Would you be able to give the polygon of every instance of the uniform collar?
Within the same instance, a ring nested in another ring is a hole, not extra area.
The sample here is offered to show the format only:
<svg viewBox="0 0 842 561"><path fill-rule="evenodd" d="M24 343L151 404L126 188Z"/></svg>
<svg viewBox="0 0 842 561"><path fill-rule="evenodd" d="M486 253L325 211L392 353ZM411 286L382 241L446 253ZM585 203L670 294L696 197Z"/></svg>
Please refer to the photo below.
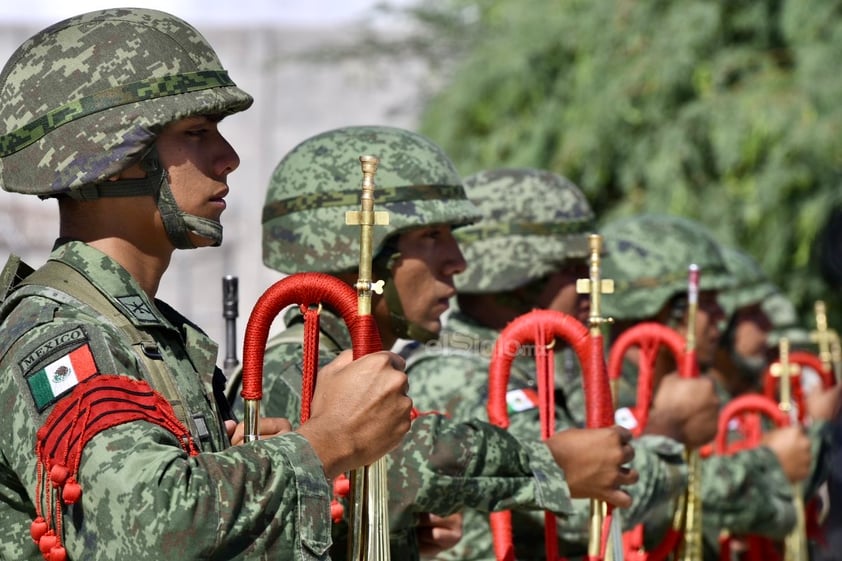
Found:
<svg viewBox="0 0 842 561"><path fill-rule="evenodd" d="M81 241L58 239L49 259L62 262L76 270L109 299L134 325L141 326L157 325L174 329L171 323L165 318L156 305L141 288L134 278L114 259L95 248Z"/></svg>

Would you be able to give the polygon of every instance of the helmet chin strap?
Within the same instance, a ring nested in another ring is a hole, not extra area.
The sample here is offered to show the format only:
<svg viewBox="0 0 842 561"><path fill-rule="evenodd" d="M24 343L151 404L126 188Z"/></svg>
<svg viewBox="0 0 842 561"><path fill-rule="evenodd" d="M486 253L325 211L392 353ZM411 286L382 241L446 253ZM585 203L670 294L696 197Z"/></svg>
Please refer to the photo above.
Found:
<svg viewBox="0 0 842 561"><path fill-rule="evenodd" d="M166 233L176 248L181 249L192 249L196 247L188 235L192 233L212 241L212 246L217 247L222 243L223 231L222 225L218 222L186 213L178 207L171 190L166 174L164 173L159 184L156 202L161 215Z"/></svg>
<svg viewBox="0 0 842 561"><path fill-rule="evenodd" d="M406 318L400 298L394 282L386 281L384 288L384 296L387 306L393 331L398 338L408 339L424 343L438 339L438 334L430 331L415 323L409 322Z"/></svg>
<svg viewBox="0 0 842 561"><path fill-rule="evenodd" d="M173 195L168 179L168 175L160 164L157 150L153 144L139 162L146 173L146 177L137 179L124 179L85 186L67 194L75 199L82 200L91 200L103 197L120 197L149 195L155 198L167 235L177 249L192 249L196 247L190 238L191 233L211 240L214 247L222 244L223 228L220 222L185 213L179 208Z"/></svg>

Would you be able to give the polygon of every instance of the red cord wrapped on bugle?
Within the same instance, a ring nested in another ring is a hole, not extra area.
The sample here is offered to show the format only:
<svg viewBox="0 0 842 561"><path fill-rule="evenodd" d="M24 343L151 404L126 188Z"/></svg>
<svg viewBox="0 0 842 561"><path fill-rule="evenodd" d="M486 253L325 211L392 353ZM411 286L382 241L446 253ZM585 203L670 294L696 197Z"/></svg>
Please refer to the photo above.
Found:
<svg viewBox="0 0 842 561"><path fill-rule="evenodd" d="M789 425L790 419L774 400L759 394L744 394L729 401L721 410L718 420L717 434L714 441L713 452L718 455L726 455L759 446L763 435L760 418L761 414L771 420L776 427L784 427ZM782 558L779 549L773 541L765 537L757 535L749 535L740 538L745 544L745 550L741 558L745 561L777 561ZM730 561L735 537L728 532L720 536L720 561ZM743 439L729 443L729 437L735 430L743 435ZM737 424L736 430L733 424Z"/></svg>
<svg viewBox="0 0 842 561"><path fill-rule="evenodd" d="M637 391L636 404L631 410L636 425L629 427L635 437L639 437L646 427L654 392L655 365L659 354L665 350L672 355L677 365L684 364L685 340L678 332L665 325L654 322L643 322L635 325L622 333L612 345L609 353L608 374L610 380L619 380L622 376L623 358L630 349L639 348ZM640 524L625 532L623 536L624 558L633 561L662 561L677 548L682 536L680 531L670 526L661 542L649 550L644 550L644 525Z"/></svg>
<svg viewBox="0 0 842 561"><path fill-rule="evenodd" d="M389 223L387 214L373 211L374 176L379 160L373 156L360 156L363 178L360 210L347 212L346 223L360 226L360 263L358 280L353 288L338 278L323 273L296 273L275 283L258 300L249 318L244 339L241 395L244 401L245 441L251 441L259 439L259 404L262 397L263 369L265 349L272 321L285 307L299 305L305 320L301 421L307 421L318 367L319 313L323 305L342 316L351 336L354 359L382 350L382 344L376 324L371 312L371 292L381 290L383 283L372 283L372 228L376 225ZM382 458L372 464L352 471L349 483L342 475L335 483L335 489L350 490L348 559L352 561L389 561L389 528L385 463ZM336 521L343 516L341 505L335 500L331 507L332 518Z"/></svg>
<svg viewBox="0 0 842 561"><path fill-rule="evenodd" d="M591 329L587 328L576 318L558 311L534 310L515 319L502 330L495 344L489 372L489 396L487 406L490 423L507 429L509 424L507 401L508 384L512 363L521 349L534 348L536 365L541 435L542 439L547 439L555 433L555 399L554 346L557 339L566 341L575 352L582 367L586 412L586 427L601 428L614 425L613 403L605 368L603 340L599 327L603 319L599 314L599 294L613 290L613 283L599 279L600 236L590 235L592 262L590 279L580 279L576 290L591 293ZM605 556L611 518L611 509L606 503L594 500L592 504L592 512L587 561L601 561ZM490 514L495 554L498 561L515 561L510 511L502 511ZM558 542L555 514L545 511L545 548L547 560L558 560Z"/></svg>

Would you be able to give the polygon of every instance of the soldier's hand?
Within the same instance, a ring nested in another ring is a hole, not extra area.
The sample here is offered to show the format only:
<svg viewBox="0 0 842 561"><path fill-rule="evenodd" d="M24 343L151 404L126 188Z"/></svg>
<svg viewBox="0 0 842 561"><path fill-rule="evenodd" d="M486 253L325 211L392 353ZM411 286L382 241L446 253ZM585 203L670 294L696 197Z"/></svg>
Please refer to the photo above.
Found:
<svg viewBox="0 0 842 561"><path fill-rule="evenodd" d="M419 553L423 556L434 557L439 553L456 545L462 537L463 517L461 511L444 517L429 513L420 513L417 530L417 534L419 546Z"/></svg>
<svg viewBox="0 0 842 561"><path fill-rule="evenodd" d="M837 384L828 389L817 388L807 394L805 397L807 413L812 420L830 420L838 414L840 406L840 398L842 395L842 384Z"/></svg>
<svg viewBox="0 0 842 561"><path fill-rule="evenodd" d="M370 464L397 446L409 428L412 400L407 396L408 380L404 372L405 362L399 355L385 351L370 354L352 362L350 351L346 351L319 372L311 405L311 417L296 431L306 438L322 461L326 476L331 478L346 471Z"/></svg>
<svg viewBox="0 0 842 561"><path fill-rule="evenodd" d="M801 426L792 426L775 429L765 434L760 442L772 450L778 459L784 473L791 482L796 482L804 480L809 476L812 458L811 443Z"/></svg>
<svg viewBox="0 0 842 561"><path fill-rule="evenodd" d="M698 378L683 378L674 372L662 378L654 397L647 425L643 432L647 434L656 434L668 436L692 448L699 447L710 442L716 436L719 406L719 402L712 380L704 375Z"/></svg>
<svg viewBox="0 0 842 561"><path fill-rule="evenodd" d="M630 485L638 480L639 474L634 470L624 466L634 458L634 450L630 443L632 436L630 431L619 426L597 429L569 429L558 432L545 441L555 460L565 473L566 482L573 498L596 498L622 508L628 508L632 502L630 495L619 488L623 485Z"/></svg>
<svg viewBox="0 0 842 561"><path fill-rule="evenodd" d="M274 436L290 432L292 431L292 427L288 419L271 417L269 418L260 418L259 424L259 435L260 439L265 439ZM244 442L244 422L237 423L232 420L225 420L225 426L226 432L231 442L232 446L239 445Z"/></svg>

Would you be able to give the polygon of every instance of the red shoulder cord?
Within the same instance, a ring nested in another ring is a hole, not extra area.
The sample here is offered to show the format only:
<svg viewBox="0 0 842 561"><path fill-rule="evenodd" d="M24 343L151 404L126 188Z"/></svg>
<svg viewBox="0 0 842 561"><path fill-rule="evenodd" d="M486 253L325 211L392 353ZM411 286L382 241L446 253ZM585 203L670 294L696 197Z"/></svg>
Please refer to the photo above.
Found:
<svg viewBox="0 0 842 561"><path fill-rule="evenodd" d="M275 317L287 306L298 304L305 318L305 331L302 390L301 423L306 422L310 415L310 408L318 367L319 335L319 311L322 304L326 305L342 317L351 335L354 359L382 350L382 344L373 315L357 315L357 292L345 282L331 275L320 273L307 272L293 274L282 279L267 289L257 302L250 316L244 337L241 397L250 400L262 400L264 354L270 326ZM331 505L331 516L335 523L342 520L343 508L338 499L348 495L350 484L344 473L334 480L334 499ZM413 409L413 418L417 415Z"/></svg>
<svg viewBox="0 0 842 561"><path fill-rule="evenodd" d="M31 525L30 534L47 561L64 561L68 555L61 543L63 505L75 504L81 497L82 489L77 480L82 451L90 439L104 430L128 422L142 420L161 426L173 434L186 452L193 456L199 453L189 431L178 419L171 405L144 381L116 375L96 375L78 384L70 394L56 405L43 426L38 430L35 449L37 460L37 479L35 495L36 518Z"/></svg>
<svg viewBox="0 0 842 561"><path fill-rule="evenodd" d="M614 423L611 396L603 358L602 338L592 336L587 328L575 318L561 312L546 310L534 310L515 319L502 330L495 344L489 372L489 393L487 407L490 423L508 429L509 421L506 396L512 361L526 345L534 344L540 408L541 438L548 439L555 432L554 373L554 343L557 338L565 339L574 350L582 366L586 409L586 425L590 428L609 427ZM512 533L511 516L510 511L499 511L489 515L497 561L515 561ZM547 560L559 560L555 514L545 511L545 547ZM598 559L604 558L607 530L610 526L610 511L603 524L602 537L602 554Z"/></svg>
<svg viewBox="0 0 842 561"><path fill-rule="evenodd" d="M619 380L622 376L622 368L625 355L632 348L639 349L637 392L636 402L632 412L637 424L631 431L635 437L640 437L647 423L654 392L654 373L656 361L660 352L666 350L672 354L682 376L692 376L698 374L698 367L694 352L685 352L685 339L681 334L665 325L655 322L643 322L635 325L623 332L611 346L608 362L608 375L611 380ZM640 524L623 534L624 550L624 558L633 561L662 561L677 548L682 538L682 533L670 525L664 538L656 547L648 551L644 550L644 525Z"/></svg>

